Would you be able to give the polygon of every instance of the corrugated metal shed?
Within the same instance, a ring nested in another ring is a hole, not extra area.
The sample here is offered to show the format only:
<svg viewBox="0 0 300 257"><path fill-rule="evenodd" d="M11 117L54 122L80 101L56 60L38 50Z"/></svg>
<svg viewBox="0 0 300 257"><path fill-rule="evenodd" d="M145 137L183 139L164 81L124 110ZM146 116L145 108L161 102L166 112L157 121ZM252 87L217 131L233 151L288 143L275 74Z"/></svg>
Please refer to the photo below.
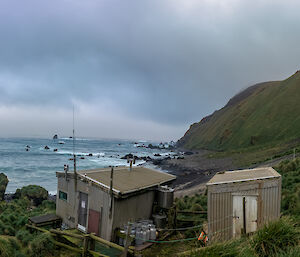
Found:
<svg viewBox="0 0 300 257"><path fill-rule="evenodd" d="M281 187L281 176L271 167L252 169L243 170L229 171L217 173L207 184L208 194L208 231L211 238L219 240L226 240L234 237L238 237L243 233L251 233L255 231L264 224L271 220L277 219L280 215Z"/></svg>
<svg viewBox="0 0 300 257"><path fill-rule="evenodd" d="M132 167L131 171L128 167L115 167L113 174L113 189L114 193L119 194L125 194L130 193L155 186L169 182L176 179L176 176L170 174L147 168L143 167ZM108 189L110 185L111 168L105 168L103 169L85 170L78 171L78 174L87 179L99 184L101 186Z"/></svg>

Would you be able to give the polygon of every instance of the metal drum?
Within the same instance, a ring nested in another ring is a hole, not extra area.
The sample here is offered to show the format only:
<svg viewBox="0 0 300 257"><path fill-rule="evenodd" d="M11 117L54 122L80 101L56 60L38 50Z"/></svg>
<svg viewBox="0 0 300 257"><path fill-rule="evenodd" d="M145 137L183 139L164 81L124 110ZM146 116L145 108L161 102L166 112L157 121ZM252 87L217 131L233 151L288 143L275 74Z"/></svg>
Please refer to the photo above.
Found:
<svg viewBox="0 0 300 257"><path fill-rule="evenodd" d="M135 243L138 247L138 245L142 245L143 243L143 233L141 229L140 228L136 230L136 236Z"/></svg>
<svg viewBox="0 0 300 257"><path fill-rule="evenodd" d="M141 236L143 244L145 241L146 243L147 238L147 234L145 230L141 230Z"/></svg>
<svg viewBox="0 0 300 257"><path fill-rule="evenodd" d="M163 214L164 215L155 214L157 215L154 215L152 216L154 220L154 223L157 228L164 228L166 224L166 222L167 216Z"/></svg>
<svg viewBox="0 0 300 257"><path fill-rule="evenodd" d="M144 230L146 234L146 240L150 240L150 231L148 225L143 225L142 228L143 232Z"/></svg>
<svg viewBox="0 0 300 257"><path fill-rule="evenodd" d="M158 188L158 205L162 208L168 209L172 207L173 206L174 196L174 189L170 188L166 186L161 186L163 187Z"/></svg>
<svg viewBox="0 0 300 257"><path fill-rule="evenodd" d="M156 238L156 230L155 225L151 225L153 224L149 225L150 231L150 240L155 240Z"/></svg>

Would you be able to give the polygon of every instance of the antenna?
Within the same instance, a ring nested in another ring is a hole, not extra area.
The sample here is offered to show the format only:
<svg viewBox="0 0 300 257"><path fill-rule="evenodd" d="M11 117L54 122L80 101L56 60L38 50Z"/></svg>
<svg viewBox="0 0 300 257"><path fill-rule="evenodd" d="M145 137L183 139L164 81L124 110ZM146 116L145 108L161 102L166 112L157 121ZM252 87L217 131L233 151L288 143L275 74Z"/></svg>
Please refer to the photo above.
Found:
<svg viewBox="0 0 300 257"><path fill-rule="evenodd" d="M73 152L74 168L74 172L76 175L76 161L75 146L75 121L74 108L74 104L73 106Z"/></svg>
<svg viewBox="0 0 300 257"><path fill-rule="evenodd" d="M74 167L74 171L75 181L74 179L75 185L75 190L76 192L77 184L77 178L76 163L75 145L75 120L74 103L73 106L73 155Z"/></svg>

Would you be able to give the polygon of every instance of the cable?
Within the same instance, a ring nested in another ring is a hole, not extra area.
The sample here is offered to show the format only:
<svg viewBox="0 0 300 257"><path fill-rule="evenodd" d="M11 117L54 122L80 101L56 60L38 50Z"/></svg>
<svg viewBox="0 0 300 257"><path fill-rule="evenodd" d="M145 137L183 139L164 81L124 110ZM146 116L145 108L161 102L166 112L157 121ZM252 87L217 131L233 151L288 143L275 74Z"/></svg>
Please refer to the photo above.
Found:
<svg viewBox="0 0 300 257"><path fill-rule="evenodd" d="M173 243L178 242L189 241L194 240L199 238L197 237L183 239L179 239L167 241L146 240L142 239L144 238L139 238L135 237L135 239L141 240L144 242L161 243ZM181 228L171 229L158 229L158 231L176 231L185 230L202 227L204 225L197 225L197 226ZM222 232L229 229L234 226L231 225L231 226L225 228L221 230L216 231L212 233L206 234L206 236L210 237L215 234ZM211 225L212 224L226 219L233 216L234 215L229 215L227 216L217 220L215 220L207 224ZM135 223L131 223L129 224L133 224Z"/></svg>
<svg viewBox="0 0 300 257"><path fill-rule="evenodd" d="M179 231L191 229L196 228L202 227L204 225L202 224L200 225L189 227L180 228L170 229L156 229L159 231ZM229 215L227 216L217 220L215 220L209 223L206 224L209 225L210 225L217 222L224 220L233 216L234 215Z"/></svg>
<svg viewBox="0 0 300 257"><path fill-rule="evenodd" d="M161 243L172 243L188 241L194 240L199 238L198 237L194 237L192 238L178 239L174 240L164 241L148 240L145 240L141 238L134 238L137 239L142 240L144 242ZM222 232L229 229L234 226L231 226L227 227L221 230L213 232L213 233L206 234L206 236L210 237L215 234Z"/></svg>

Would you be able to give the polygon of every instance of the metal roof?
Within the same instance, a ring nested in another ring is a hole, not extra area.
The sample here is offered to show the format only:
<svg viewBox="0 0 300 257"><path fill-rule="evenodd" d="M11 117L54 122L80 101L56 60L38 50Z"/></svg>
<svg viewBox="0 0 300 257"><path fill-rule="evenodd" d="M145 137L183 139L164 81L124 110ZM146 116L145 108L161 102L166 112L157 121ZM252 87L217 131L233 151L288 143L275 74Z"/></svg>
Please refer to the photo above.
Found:
<svg viewBox="0 0 300 257"><path fill-rule="evenodd" d="M113 189L114 193L120 194L124 194L134 192L143 189L148 188L162 184L176 179L176 176L163 172L143 167L132 167L131 171L128 167L115 167L113 174ZM110 184L111 168L102 169L84 170L78 171L78 175L91 181L107 189L110 189Z"/></svg>
<svg viewBox="0 0 300 257"><path fill-rule="evenodd" d="M207 185L211 185L228 183L239 182L254 180L272 178L278 177L282 176L271 167L263 167L261 168L239 170L231 171L219 172L213 177L208 181Z"/></svg>

